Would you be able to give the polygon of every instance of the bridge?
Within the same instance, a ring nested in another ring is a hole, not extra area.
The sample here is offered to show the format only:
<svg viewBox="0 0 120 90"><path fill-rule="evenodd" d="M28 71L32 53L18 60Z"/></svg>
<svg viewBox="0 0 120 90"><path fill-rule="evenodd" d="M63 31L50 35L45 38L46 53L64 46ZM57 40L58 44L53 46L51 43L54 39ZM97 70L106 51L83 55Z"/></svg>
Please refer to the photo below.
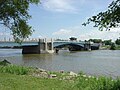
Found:
<svg viewBox="0 0 120 90"><path fill-rule="evenodd" d="M93 45L89 42L79 41L69 41L71 40L63 41L58 41L51 39L52 40L42 39L38 39L40 40L30 41L25 41L20 44L16 43L12 41L0 41L0 47L21 47L23 48L23 52L22 52L23 54L32 53L52 53L57 50L59 50L63 48L67 48L71 51L80 51L87 50L91 50L91 46Z"/></svg>

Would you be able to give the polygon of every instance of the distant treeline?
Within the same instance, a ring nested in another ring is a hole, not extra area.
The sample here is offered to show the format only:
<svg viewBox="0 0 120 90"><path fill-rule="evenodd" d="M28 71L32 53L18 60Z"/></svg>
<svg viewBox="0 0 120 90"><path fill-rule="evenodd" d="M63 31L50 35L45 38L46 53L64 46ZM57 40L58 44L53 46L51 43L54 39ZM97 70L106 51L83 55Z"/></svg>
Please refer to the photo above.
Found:
<svg viewBox="0 0 120 90"><path fill-rule="evenodd" d="M90 41L96 43L102 43L106 45L112 45L113 43L119 45L120 45L120 39L115 40L115 42L112 42L111 38L110 40L108 40L96 39L90 39L87 41Z"/></svg>

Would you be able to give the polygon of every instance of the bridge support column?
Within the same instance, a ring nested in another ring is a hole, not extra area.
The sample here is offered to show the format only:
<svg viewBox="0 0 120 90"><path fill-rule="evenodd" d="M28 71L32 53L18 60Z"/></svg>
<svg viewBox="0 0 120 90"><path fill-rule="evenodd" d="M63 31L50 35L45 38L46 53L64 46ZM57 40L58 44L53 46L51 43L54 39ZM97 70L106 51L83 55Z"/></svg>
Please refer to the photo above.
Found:
<svg viewBox="0 0 120 90"><path fill-rule="evenodd" d="M45 51L47 51L47 39L45 37Z"/></svg>
<svg viewBox="0 0 120 90"><path fill-rule="evenodd" d="M40 54L44 49L44 45L43 41L45 41L43 39L39 39L38 43L39 53Z"/></svg>
<svg viewBox="0 0 120 90"><path fill-rule="evenodd" d="M45 37L45 39L43 43L41 43L40 48L41 52L39 53L54 53L53 46L53 42L52 38L50 42L49 43Z"/></svg>
<svg viewBox="0 0 120 90"><path fill-rule="evenodd" d="M23 48L22 53L25 54L35 54L48 53L54 53L53 46L53 40L51 39L52 40L48 42L46 38L44 39L46 40L39 39L38 45L34 45L28 46L30 45L26 46L23 46Z"/></svg>
<svg viewBox="0 0 120 90"><path fill-rule="evenodd" d="M53 39L51 37L51 50L53 50Z"/></svg>
<svg viewBox="0 0 120 90"><path fill-rule="evenodd" d="M84 45L84 49L87 50L91 50L91 46L90 42L86 42Z"/></svg>

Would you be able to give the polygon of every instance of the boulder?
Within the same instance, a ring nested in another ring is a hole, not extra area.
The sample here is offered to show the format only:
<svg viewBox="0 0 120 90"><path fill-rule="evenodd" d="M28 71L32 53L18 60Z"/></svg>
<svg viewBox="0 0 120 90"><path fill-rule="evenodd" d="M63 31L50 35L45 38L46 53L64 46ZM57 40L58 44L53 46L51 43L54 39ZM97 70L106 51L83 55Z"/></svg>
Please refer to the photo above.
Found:
<svg viewBox="0 0 120 90"><path fill-rule="evenodd" d="M56 78L58 76L55 74L50 74L50 76L48 77L52 78Z"/></svg>
<svg viewBox="0 0 120 90"><path fill-rule="evenodd" d="M77 74L71 71L70 70L70 75L73 76L77 76Z"/></svg>

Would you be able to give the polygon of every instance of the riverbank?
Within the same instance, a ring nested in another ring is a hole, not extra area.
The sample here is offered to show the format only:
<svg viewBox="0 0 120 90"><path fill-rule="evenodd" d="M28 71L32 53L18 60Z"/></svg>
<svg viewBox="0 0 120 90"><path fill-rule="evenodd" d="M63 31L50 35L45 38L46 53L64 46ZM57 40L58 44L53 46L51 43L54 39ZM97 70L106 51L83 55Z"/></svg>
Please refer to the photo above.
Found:
<svg viewBox="0 0 120 90"><path fill-rule="evenodd" d="M116 48L116 50L120 50L120 45L117 45Z"/></svg>
<svg viewBox="0 0 120 90"><path fill-rule="evenodd" d="M52 72L37 68L26 67L13 65L8 63L8 61L6 64L2 62L1 64L0 62L0 89L3 90L37 90L37 89L42 90L120 90L120 79L114 79L105 77L97 76L90 76L85 74L81 72L82 73L77 74L71 71L72 72L66 72L62 71L58 72Z"/></svg>
<svg viewBox="0 0 120 90"><path fill-rule="evenodd" d="M112 47L109 45L105 45L101 47L100 46L100 50L112 50L110 48ZM115 45L114 50L120 50L120 45Z"/></svg>

